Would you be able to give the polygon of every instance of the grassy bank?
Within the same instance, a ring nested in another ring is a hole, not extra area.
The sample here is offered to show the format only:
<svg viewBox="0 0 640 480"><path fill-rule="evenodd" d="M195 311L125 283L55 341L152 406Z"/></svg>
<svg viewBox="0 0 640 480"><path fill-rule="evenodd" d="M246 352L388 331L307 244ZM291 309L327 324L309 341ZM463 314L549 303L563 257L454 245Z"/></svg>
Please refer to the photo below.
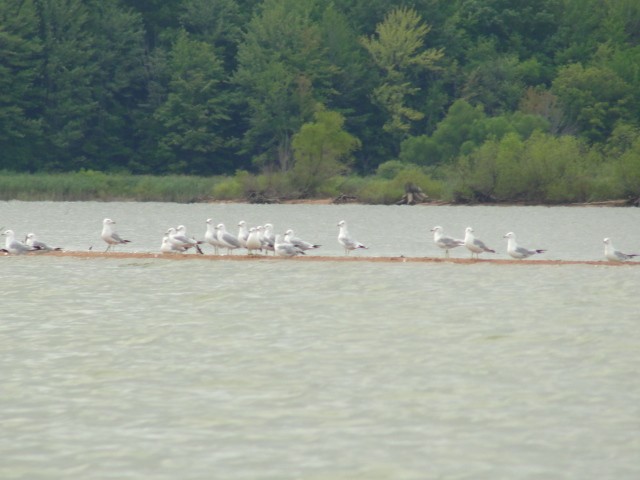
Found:
<svg viewBox="0 0 640 480"><path fill-rule="evenodd" d="M223 178L219 177L208 178L192 176L160 176L113 174L91 171L82 171L73 173L53 174L39 173L33 174L0 172L0 200L51 201L115 201L119 200L138 201L161 201L185 203L198 202L211 200L212 191Z"/></svg>
<svg viewBox="0 0 640 480"><path fill-rule="evenodd" d="M493 151L483 152L484 156L470 157L451 165L436 167L424 167L395 160L380 164L375 175L364 177L354 175L329 177L311 192L302 190L292 173L251 174L240 170L233 176L203 177L175 175L163 176L113 174L91 171L55 174L38 173L34 174L0 172L0 200L51 201L158 201L184 203L221 201L250 202L279 202L288 200L337 198L343 196L364 204L394 204L402 198L408 184L418 187L430 200L454 203L487 203L567 204L625 199L637 200L640 195L640 167L621 169L618 163L604 164L597 157L589 162L583 159L580 168L569 162L570 156L563 156L552 164L537 164L529 158L528 163L513 161L500 164L500 156Z"/></svg>
<svg viewBox="0 0 640 480"><path fill-rule="evenodd" d="M422 179L421 186L428 189L431 195L440 198L439 186L417 172L400 175L396 175L392 178L375 177L365 178L354 176L331 178L311 195L296 188L288 175L283 173L255 175L242 171L227 177L204 177L173 175L163 176L113 174L91 171L78 172L53 174L41 173L30 174L22 173L0 172L0 200L47 201L158 201L185 203L217 201L276 201L317 198L332 198L345 195L363 203L384 204L397 202L404 193L404 185L409 178L414 181Z"/></svg>

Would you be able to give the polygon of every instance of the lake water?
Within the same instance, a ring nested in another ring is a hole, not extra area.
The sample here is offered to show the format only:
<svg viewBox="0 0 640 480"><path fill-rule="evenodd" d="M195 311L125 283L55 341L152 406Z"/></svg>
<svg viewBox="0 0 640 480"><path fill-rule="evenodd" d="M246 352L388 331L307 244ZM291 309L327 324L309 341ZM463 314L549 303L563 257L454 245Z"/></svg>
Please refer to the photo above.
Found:
<svg viewBox="0 0 640 480"><path fill-rule="evenodd" d="M629 265L531 265L261 261L245 262L175 262L164 260L85 259L36 256L0 257L2 312L0 323L0 478L5 479L576 479L640 479L640 268ZM99 237L103 217L115 218L120 235L134 241L122 251L157 251L165 229L183 223L193 235L202 236L206 217L234 226L242 218L250 224L272 222L279 231L292 227L300 237L322 244L321 254L341 257L336 222L346 219L354 236L371 247L353 256L441 256L428 231L437 223L457 237L471 224L479 237L499 252L492 258L506 258L504 232L515 231L522 245L549 250L542 259L602 260L602 238L609 235L622 251L640 250L640 209L515 207L445 207L186 205L150 203L94 203L0 202L0 224L22 236L31 230L47 242L72 250L105 249ZM468 257L460 248L451 256Z"/></svg>

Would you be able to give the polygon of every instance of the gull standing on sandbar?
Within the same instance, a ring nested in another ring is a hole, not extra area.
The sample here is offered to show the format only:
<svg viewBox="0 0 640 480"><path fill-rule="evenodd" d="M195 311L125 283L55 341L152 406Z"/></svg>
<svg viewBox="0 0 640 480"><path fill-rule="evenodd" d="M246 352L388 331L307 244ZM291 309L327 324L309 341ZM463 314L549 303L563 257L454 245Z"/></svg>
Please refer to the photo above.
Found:
<svg viewBox="0 0 640 480"><path fill-rule="evenodd" d="M199 254L204 254L199 245L204 242L198 241L192 238L187 237L186 232L186 228L183 224L175 228L172 227L167 230L166 235L168 236L169 240L177 249L184 248L185 251L194 246Z"/></svg>
<svg viewBox="0 0 640 480"><path fill-rule="evenodd" d="M265 250L274 252L275 256L275 248L274 250L275 241L274 226L270 223L266 223L263 227L263 234L261 238L262 243Z"/></svg>
<svg viewBox="0 0 640 480"><path fill-rule="evenodd" d="M464 245L464 240L457 239L444 235L442 226L435 226L431 231L433 232L434 242L438 247L445 250L445 257L448 258L449 256L449 250L460 246Z"/></svg>
<svg viewBox="0 0 640 480"><path fill-rule="evenodd" d="M219 255L219 248L221 245L217 238L217 232L213 220L210 218L206 220L207 229L204 237L206 242L213 246L215 255Z"/></svg>
<svg viewBox="0 0 640 480"><path fill-rule="evenodd" d="M347 229L347 225L346 221L342 220L337 225L339 228L338 242L343 246L347 255L349 255L351 250L360 249L367 249L368 247L352 238L349 233Z"/></svg>
<svg viewBox="0 0 640 480"><path fill-rule="evenodd" d="M255 250L262 251L262 243L259 235L260 233L257 227L251 227L249 230L249 234L246 242L246 246L249 255L255 254ZM260 229L263 227L259 227Z"/></svg>
<svg viewBox="0 0 640 480"><path fill-rule="evenodd" d="M130 240L124 240L114 231L112 227L116 222L109 218L105 218L103 221L103 227L101 235L102 239L109 245L105 251L108 252L114 245L130 243Z"/></svg>
<svg viewBox="0 0 640 480"><path fill-rule="evenodd" d="M545 252L547 250L539 249L531 250L517 245L515 233L509 232L503 236L508 239L507 253L512 257L516 259L524 259L529 257L535 254L540 254Z"/></svg>
<svg viewBox="0 0 640 480"><path fill-rule="evenodd" d="M2 235L6 236L5 247L6 252L17 255L26 253L32 251L40 250L39 248L26 245L20 241L16 240L14 231L9 229L2 232Z"/></svg>
<svg viewBox="0 0 640 480"><path fill-rule="evenodd" d="M285 241L283 235L279 234L275 236L274 251L276 256L285 256L290 257L298 255L305 255L304 251L295 245Z"/></svg>
<svg viewBox="0 0 640 480"><path fill-rule="evenodd" d="M290 243L304 251L312 249L318 249L321 245L316 244L312 244L301 239L296 237L292 229L289 229L285 232L284 239L285 242Z"/></svg>
<svg viewBox="0 0 640 480"><path fill-rule="evenodd" d="M615 249L610 238L605 238L603 241L605 245L605 257L610 261L623 262L631 259L634 257L639 256L639 254L627 254L619 251Z"/></svg>
<svg viewBox="0 0 640 480"><path fill-rule="evenodd" d="M485 252L495 253L495 250L491 249L485 245L485 243L480 240L475 238L473 234L474 231L472 227L467 227L465 230L465 235L464 244L467 249L471 252L471 258L474 258L475 253L475 258L479 258L479 254Z"/></svg>
<svg viewBox="0 0 640 480"><path fill-rule="evenodd" d="M227 254L231 255L233 250L241 247L240 243L236 237L232 234L227 231L225 226L222 222L216 226L217 234L217 238L221 246L222 247L227 249Z"/></svg>

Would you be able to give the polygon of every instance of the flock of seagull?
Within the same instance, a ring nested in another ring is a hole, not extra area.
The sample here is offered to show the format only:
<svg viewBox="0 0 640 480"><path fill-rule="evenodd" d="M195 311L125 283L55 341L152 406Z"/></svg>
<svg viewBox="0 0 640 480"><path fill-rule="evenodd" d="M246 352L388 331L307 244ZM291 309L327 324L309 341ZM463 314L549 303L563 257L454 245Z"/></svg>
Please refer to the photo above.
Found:
<svg viewBox="0 0 640 480"><path fill-rule="evenodd" d="M213 219L207 219L204 240L200 240L187 236L186 229L183 225L169 228L163 236L160 248L161 253L183 253L193 249L200 254L204 254L200 245L207 243L214 248L214 254L219 255L224 249L229 256L237 249L245 249L249 255L254 255L258 252L271 252L277 256L289 257L304 255L306 251L316 249L322 246L299 239L290 228L283 234L275 234L273 225L269 223L249 228L245 221L238 222L238 235L228 232L223 223L214 224ZM449 259L449 250L463 246L471 252L471 258L478 258L481 253L496 253L494 249L489 248L483 241L475 237L473 227L466 227L464 239L458 239L445 235L442 226L435 226L432 230L435 245L444 250L445 257ZM5 248L0 250L6 254L18 255L36 251L60 251L62 248L55 248L37 239L34 233L27 234L24 242L17 239L13 230L1 228L1 234L6 237ZM503 236L508 240L507 252L513 259L525 259L534 255L545 253L545 249L528 249L517 244L515 233L509 232ZM107 245L106 253L117 245L130 243L130 240L124 239L114 230L115 221L109 218L104 218L101 237ZM339 231L337 239L347 255L353 250L369 248L349 235L346 221L342 220L337 224ZM614 247L610 238L605 238L603 242L605 246L604 253L608 261L623 262L640 255L621 252Z"/></svg>

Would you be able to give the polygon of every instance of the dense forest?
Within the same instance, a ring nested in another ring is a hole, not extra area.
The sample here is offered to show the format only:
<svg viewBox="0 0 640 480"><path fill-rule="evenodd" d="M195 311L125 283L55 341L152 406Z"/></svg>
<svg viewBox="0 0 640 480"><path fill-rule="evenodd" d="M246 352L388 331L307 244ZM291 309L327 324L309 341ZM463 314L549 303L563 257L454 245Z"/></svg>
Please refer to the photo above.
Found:
<svg viewBox="0 0 640 480"><path fill-rule="evenodd" d="M391 2L387 0L11 0L0 0L0 172L100 172L141 174L228 175L235 183L220 186L219 195L235 188L259 190L266 194L286 190L300 197L356 191L364 198L393 197L409 181L433 196L458 201L498 201L563 202L640 196L640 2L633 0L425 0ZM357 182L364 177L371 179L366 186Z"/></svg>

